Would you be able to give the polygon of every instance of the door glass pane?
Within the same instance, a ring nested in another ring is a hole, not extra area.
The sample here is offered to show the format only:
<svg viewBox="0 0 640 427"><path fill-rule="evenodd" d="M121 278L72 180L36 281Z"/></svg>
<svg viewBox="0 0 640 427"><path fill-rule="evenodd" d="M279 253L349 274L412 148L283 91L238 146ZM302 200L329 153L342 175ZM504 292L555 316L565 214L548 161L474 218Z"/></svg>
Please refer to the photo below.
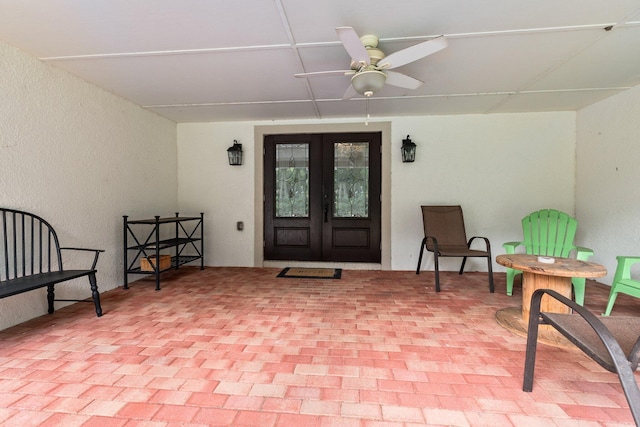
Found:
<svg viewBox="0 0 640 427"><path fill-rule="evenodd" d="M275 188L276 196L276 217L309 217L309 144L305 143L299 144L276 144L276 151Z"/></svg>
<svg viewBox="0 0 640 427"><path fill-rule="evenodd" d="M364 218L369 217L369 143L365 142L352 143L346 142L334 143L334 206L333 213L334 217L345 218L349 217Z"/></svg>

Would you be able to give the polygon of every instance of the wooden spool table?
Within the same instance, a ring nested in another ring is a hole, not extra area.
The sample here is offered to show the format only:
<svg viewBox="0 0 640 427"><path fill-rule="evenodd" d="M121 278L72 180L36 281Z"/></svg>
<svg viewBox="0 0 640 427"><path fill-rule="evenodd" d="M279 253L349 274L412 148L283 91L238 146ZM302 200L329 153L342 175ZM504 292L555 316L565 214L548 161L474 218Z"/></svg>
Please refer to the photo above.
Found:
<svg viewBox="0 0 640 427"><path fill-rule="evenodd" d="M554 290L570 299L572 294L571 278L575 277L582 278L604 277L607 273L606 268L600 264L568 258L554 257L552 263L539 261L538 255L518 254L498 255L495 262L506 267L521 270L523 275L522 284L522 306L499 310L496 316L498 323L517 334L526 336L526 332L529 320L531 295L538 289L550 289ZM541 303L541 311L546 312L569 313L569 308L556 300L545 295ZM547 326L540 328L541 341L555 345L564 344L564 339Z"/></svg>

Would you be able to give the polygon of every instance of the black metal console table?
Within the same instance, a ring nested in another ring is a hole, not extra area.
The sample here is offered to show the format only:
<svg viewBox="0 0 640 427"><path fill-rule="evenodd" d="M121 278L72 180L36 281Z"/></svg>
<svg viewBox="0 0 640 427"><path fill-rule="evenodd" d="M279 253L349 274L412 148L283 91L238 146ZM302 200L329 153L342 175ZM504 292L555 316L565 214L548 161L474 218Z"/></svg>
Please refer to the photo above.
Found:
<svg viewBox="0 0 640 427"><path fill-rule="evenodd" d="M200 268L204 270L204 213L193 217L180 217L177 212L174 217L163 218L156 216L150 219L134 220L129 220L127 216L123 216L124 244L124 289L128 289L128 274L151 274L155 276L156 285L155 289L160 291L160 273L172 269L177 269L183 265L200 259ZM162 257L167 258L171 256L170 264L164 265ZM143 261L151 269L142 269L140 265Z"/></svg>

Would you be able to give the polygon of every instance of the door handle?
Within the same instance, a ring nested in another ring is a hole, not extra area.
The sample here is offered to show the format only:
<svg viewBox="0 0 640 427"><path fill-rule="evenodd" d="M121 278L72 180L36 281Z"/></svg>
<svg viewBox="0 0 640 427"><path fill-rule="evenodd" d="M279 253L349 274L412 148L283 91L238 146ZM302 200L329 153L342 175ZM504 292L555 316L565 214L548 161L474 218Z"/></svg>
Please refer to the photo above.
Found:
<svg viewBox="0 0 640 427"><path fill-rule="evenodd" d="M323 183L322 190L322 197L324 201L323 208L324 222L327 223L328 221L329 202L329 198L327 192L326 192L324 184Z"/></svg>

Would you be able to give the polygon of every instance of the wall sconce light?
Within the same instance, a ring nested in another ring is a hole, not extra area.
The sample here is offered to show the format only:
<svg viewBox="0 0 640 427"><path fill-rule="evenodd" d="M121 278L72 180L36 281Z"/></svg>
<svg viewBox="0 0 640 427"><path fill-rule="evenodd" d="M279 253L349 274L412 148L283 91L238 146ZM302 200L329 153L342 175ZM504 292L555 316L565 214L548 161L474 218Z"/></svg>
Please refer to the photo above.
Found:
<svg viewBox="0 0 640 427"><path fill-rule="evenodd" d="M240 144L234 139L234 144L227 149L228 155L229 165L235 166L242 165L242 144Z"/></svg>
<svg viewBox="0 0 640 427"><path fill-rule="evenodd" d="M412 142L407 134L407 138L402 141L401 151L402 153L402 162L405 163L414 162L415 158L416 148L416 144Z"/></svg>

